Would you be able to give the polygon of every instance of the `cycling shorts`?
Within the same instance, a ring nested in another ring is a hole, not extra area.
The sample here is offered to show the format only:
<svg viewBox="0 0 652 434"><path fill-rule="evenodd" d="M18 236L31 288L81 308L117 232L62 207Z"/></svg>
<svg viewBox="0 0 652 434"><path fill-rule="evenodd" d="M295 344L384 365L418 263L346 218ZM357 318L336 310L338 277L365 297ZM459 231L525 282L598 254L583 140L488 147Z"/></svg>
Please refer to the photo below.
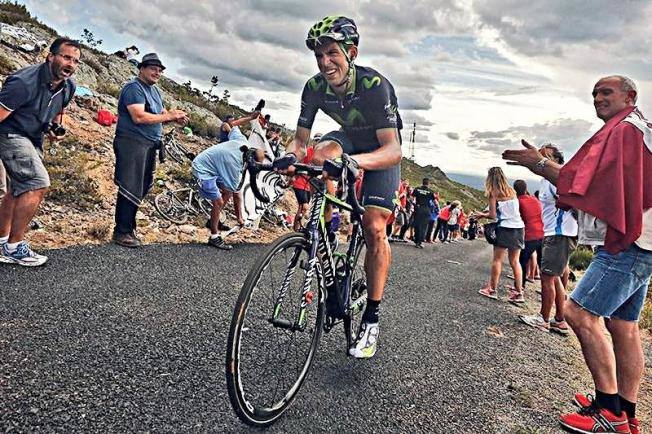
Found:
<svg viewBox="0 0 652 434"><path fill-rule="evenodd" d="M361 205L365 207L373 207L385 209L389 212L393 212L395 205L394 201L398 196L398 189L400 181L400 163L389 168L378 170L365 170L361 188L360 201ZM367 150L357 153L355 146L345 132L341 131L334 131L326 134L321 138L320 143L324 143L327 141L333 141L337 143L341 146L344 153L351 155L358 153L371 152Z"/></svg>

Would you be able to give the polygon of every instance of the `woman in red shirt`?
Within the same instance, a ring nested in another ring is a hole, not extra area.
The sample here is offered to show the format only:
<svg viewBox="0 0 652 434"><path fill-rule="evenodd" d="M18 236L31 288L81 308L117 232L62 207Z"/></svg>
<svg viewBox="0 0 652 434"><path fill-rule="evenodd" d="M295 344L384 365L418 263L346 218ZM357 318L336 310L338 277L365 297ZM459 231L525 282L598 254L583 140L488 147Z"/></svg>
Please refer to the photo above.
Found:
<svg viewBox="0 0 652 434"><path fill-rule="evenodd" d="M522 277L523 275L522 283L525 289L527 265L534 251L537 256L537 261L540 265L542 245L544 235L541 204L537 198L529 194L527 190L527 183L523 180L516 180L514 183L514 188L516 192L519 203L519 211L525 226L524 234L525 248L520 251L519 262L523 270Z"/></svg>
<svg viewBox="0 0 652 434"><path fill-rule="evenodd" d="M298 175L293 178L292 185L298 204L298 209L294 219L293 226L293 231L299 231L302 226L302 217L308 213L310 200L311 196L309 178L302 175ZM314 146L311 144L307 149L306 155L300 163L309 164L312 162L314 152ZM318 143L321 138L321 134L316 134L313 139L314 143Z"/></svg>

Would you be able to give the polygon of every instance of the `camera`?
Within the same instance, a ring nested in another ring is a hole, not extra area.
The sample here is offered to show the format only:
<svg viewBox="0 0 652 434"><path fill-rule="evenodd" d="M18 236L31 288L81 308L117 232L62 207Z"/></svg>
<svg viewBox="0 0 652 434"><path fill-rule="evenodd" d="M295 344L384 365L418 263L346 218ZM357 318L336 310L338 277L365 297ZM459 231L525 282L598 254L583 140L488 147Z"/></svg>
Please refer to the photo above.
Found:
<svg viewBox="0 0 652 434"><path fill-rule="evenodd" d="M64 136L66 134L66 130L61 124L57 123L50 123L49 122L47 131L58 137Z"/></svg>

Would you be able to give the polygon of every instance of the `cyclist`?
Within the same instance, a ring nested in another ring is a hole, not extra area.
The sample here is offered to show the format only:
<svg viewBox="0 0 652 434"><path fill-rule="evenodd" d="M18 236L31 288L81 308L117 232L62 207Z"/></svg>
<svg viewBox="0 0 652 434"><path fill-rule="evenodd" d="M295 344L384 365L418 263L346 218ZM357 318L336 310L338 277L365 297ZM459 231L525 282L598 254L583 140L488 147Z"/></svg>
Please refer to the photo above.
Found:
<svg viewBox="0 0 652 434"><path fill-rule="evenodd" d="M353 163L365 171L361 192L361 203L366 210L362 221L367 248L365 267L368 282L368 303L364 313L356 342L348 353L357 358L368 358L375 355L379 333L379 310L391 260L391 253L385 229L387 219L394 207L393 203L400 180L401 143L400 132L402 125L394 89L388 80L372 68L358 66L354 62L358 55L359 34L353 20L343 16L328 16L316 23L309 31L306 44L315 54L319 73L308 80L303 90L300 115L295 138L288 147L286 155L274 161L276 170L293 172L291 166L305 156L315 115L320 108L343 128L324 135L315 147L313 163L323 165L327 178L336 178L341 174L342 164L337 161L343 153L352 155ZM329 190L334 192L334 184L328 183Z"/></svg>

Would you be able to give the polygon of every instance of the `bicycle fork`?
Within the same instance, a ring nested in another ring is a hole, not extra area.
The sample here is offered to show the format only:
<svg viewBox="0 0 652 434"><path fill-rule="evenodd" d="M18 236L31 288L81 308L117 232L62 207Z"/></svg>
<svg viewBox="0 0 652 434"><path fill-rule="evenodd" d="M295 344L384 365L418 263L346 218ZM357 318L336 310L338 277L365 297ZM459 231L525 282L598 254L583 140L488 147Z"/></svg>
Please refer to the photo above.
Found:
<svg viewBox="0 0 652 434"><path fill-rule="evenodd" d="M301 301L296 319L293 321L281 318L282 303L286 295L295 272L298 261L302 251L302 248L297 248L288 263L286 273L278 296L274 306L272 317L268 320L273 326L293 331L304 331L308 320L307 309L314 301L315 294L311 289L312 280L317 272L317 278L320 282L322 278L318 263L318 257L321 247L317 233L318 228L317 223L320 215L319 210L323 204L323 196L321 201L317 200L315 206L316 212L313 212L308 226L311 237L310 251L308 261L301 261L300 267L306 272L302 289Z"/></svg>

